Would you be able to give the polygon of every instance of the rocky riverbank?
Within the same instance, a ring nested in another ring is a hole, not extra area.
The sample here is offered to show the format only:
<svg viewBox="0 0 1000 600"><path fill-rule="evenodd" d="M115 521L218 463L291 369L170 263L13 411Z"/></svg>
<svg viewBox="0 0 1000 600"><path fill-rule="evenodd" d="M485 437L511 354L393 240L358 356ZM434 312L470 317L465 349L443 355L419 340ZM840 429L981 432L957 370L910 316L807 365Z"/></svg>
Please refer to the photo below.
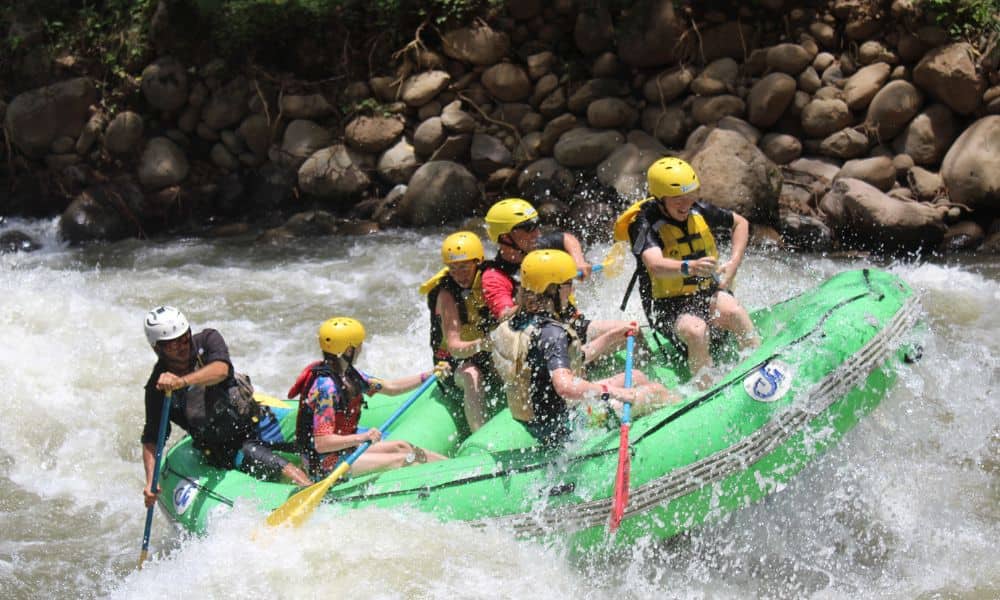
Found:
<svg viewBox="0 0 1000 600"><path fill-rule="evenodd" d="M0 100L5 136L0 212L38 216L61 213L61 233L71 243L210 229L216 236L259 226L262 239L274 243L298 236L365 233L382 228L462 222L504 196L521 196L537 204L544 215L588 237L605 235L615 214L644 193L644 170L660 155L681 155L700 172L705 196L752 219L756 235L787 247L819 251L862 249L889 252L977 250L1000 253L1000 55L994 42L983 48L952 39L912 2L833 0L810 9L775 0L756 8L702 13L677 9L670 0L658 0L615 11L571 1L510 0L493 18L437 32L418 31L390 64L372 65L372 77L332 84L277 77L216 59L188 65L165 52L142 69L136 93L112 108L101 102L99 82L88 76L72 77ZM8 250L31 247L19 238Z"/></svg>

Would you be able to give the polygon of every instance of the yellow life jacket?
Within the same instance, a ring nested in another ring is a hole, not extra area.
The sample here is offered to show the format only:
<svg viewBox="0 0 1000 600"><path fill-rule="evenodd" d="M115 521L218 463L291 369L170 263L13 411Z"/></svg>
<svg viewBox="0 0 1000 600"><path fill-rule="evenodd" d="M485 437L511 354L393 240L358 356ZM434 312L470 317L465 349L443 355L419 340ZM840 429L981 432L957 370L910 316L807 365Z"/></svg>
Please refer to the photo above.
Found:
<svg viewBox="0 0 1000 600"><path fill-rule="evenodd" d="M447 289L456 301L460 319L460 340L465 341L473 341L481 338L484 334L482 318L487 309L482 295L481 272L477 271L476 276L471 287L467 289L461 288L449 275L449 270L446 266L419 287L420 292L428 296L428 306L431 318L431 346L437 356L449 355L440 316L436 314L437 297L442 289Z"/></svg>
<svg viewBox="0 0 1000 600"><path fill-rule="evenodd" d="M718 251L711 231L703 216L699 213L691 211L683 229L675 224L662 220L653 224L663 244L663 256L671 259L692 261L706 256L718 258ZM713 279L678 273L664 276L651 276L652 294L653 298L665 298L689 295L703 289L708 289L713 283Z"/></svg>
<svg viewBox="0 0 1000 600"><path fill-rule="evenodd" d="M491 334L493 345L493 361L497 372L503 382L509 406L514 419L527 423L534 419L535 413L531 395L532 377L531 370L527 364L527 357L533 337L544 323L556 324L568 333L570 339L569 352L571 373L579 377L583 372L584 355L581 342L574 329L567 324L548 318L541 323L531 322L524 328L516 331L510 324L510 319L504 320Z"/></svg>
<svg viewBox="0 0 1000 600"><path fill-rule="evenodd" d="M656 200L650 196L634 203L617 218L613 230L613 236L615 241L630 241L630 237L628 231L629 227L635 220L644 207L647 202Z"/></svg>

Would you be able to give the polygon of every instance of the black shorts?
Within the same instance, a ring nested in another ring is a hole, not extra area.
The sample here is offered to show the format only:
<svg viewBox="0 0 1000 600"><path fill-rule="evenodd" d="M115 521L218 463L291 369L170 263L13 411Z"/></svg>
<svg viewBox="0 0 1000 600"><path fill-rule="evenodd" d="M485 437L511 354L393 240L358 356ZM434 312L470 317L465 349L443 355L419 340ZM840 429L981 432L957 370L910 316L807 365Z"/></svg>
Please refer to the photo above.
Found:
<svg viewBox="0 0 1000 600"><path fill-rule="evenodd" d="M234 466L240 470L261 479L277 479L289 461L279 455L275 454L274 450L267 444L259 440L248 440L243 443L234 460Z"/></svg>
<svg viewBox="0 0 1000 600"><path fill-rule="evenodd" d="M686 352L686 345L676 336L675 331L676 322L681 315L688 314L698 317L707 323L711 321L711 302L717 292L730 293L713 286L708 289L699 291L694 294L680 297L653 299L648 316L653 326L658 332L666 337L679 349ZM710 334L714 343L721 338L721 333L715 328L710 328Z"/></svg>

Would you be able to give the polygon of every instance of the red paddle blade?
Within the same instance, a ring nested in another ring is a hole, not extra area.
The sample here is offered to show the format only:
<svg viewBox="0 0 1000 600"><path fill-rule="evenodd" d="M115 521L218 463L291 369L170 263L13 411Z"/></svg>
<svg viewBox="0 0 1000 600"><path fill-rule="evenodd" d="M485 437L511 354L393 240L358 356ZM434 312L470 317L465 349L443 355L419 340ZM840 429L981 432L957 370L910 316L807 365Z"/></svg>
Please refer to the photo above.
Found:
<svg viewBox="0 0 1000 600"><path fill-rule="evenodd" d="M618 466L615 482L613 501L609 529L613 533L618 529L628 502L630 475L630 454L628 442L629 424L622 424L621 429Z"/></svg>

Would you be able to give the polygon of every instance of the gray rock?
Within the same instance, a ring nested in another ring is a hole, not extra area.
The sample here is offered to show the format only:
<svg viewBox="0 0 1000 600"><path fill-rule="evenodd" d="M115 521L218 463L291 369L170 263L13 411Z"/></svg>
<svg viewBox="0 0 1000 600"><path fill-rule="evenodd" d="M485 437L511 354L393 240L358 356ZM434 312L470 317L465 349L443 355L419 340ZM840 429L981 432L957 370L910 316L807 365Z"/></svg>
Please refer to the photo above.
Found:
<svg viewBox="0 0 1000 600"><path fill-rule="evenodd" d="M602 98L594 101L587 107L587 119L590 126L599 129L631 128L639 117L637 111L624 100L617 98Z"/></svg>
<svg viewBox="0 0 1000 600"><path fill-rule="evenodd" d="M704 96L731 93L735 90L740 66L731 58L726 57L715 60L708 64L705 68L690 84L690 88L693 93Z"/></svg>
<svg viewBox="0 0 1000 600"><path fill-rule="evenodd" d="M146 67L141 73L141 90L148 103L160 111L171 112L181 109L188 100L189 90L188 76L185 68L177 59L170 57L162 57Z"/></svg>
<svg viewBox="0 0 1000 600"><path fill-rule="evenodd" d="M508 63L500 63L487 68L483 73L481 79L482 84L491 95L503 102L518 102L526 99L531 95L533 88L531 81L526 71L519 65Z"/></svg>
<svg viewBox="0 0 1000 600"><path fill-rule="evenodd" d="M295 120L290 123L285 131L280 150L280 158L277 162L282 165L297 169L310 156L322 148L329 147L334 138L328 130L308 120Z"/></svg>
<svg viewBox="0 0 1000 600"><path fill-rule="evenodd" d="M298 181L300 189L307 194L322 198L334 199L355 197L370 185L371 181L367 173L366 157L342 144L336 144L317 151L307 158L298 170Z"/></svg>
<svg viewBox="0 0 1000 600"><path fill-rule="evenodd" d="M404 137L382 154L377 163L377 169L381 178L390 183L398 184L407 183L420 165L413 146Z"/></svg>
<svg viewBox="0 0 1000 600"><path fill-rule="evenodd" d="M643 93L647 101L664 105L679 97L687 91L696 74L688 67L683 66L664 71L648 80L643 87Z"/></svg>
<svg viewBox="0 0 1000 600"><path fill-rule="evenodd" d="M689 154L689 162L701 178L701 195L718 205L733 210L755 221L772 222L777 220L777 205L783 179L780 169L757 148L739 133L714 128L702 143Z"/></svg>
<svg viewBox="0 0 1000 600"><path fill-rule="evenodd" d="M647 106L642 113L642 129L652 135L662 143L669 147L677 147L683 144L688 132L685 115L682 109L676 106L672 106L662 109L658 106Z"/></svg>
<svg viewBox="0 0 1000 600"><path fill-rule="evenodd" d="M447 136L441 145L431 156L429 161L443 161L450 162L466 160L471 146L472 134L456 134Z"/></svg>
<svg viewBox="0 0 1000 600"><path fill-rule="evenodd" d="M766 58L768 68L774 71L787 74L795 77L813 62L813 56L802 45L787 43L782 43L768 48Z"/></svg>
<svg viewBox="0 0 1000 600"><path fill-rule="evenodd" d="M77 138L90 117L90 107L97 102L97 91L92 79L81 77L60 82L20 94L13 99L7 108L4 123L13 144L30 157L41 158L48 152L54 139L65 136Z"/></svg>
<svg viewBox="0 0 1000 600"><path fill-rule="evenodd" d="M484 177L501 168L508 167L513 164L512 155L500 140L492 136L484 134L473 134L470 152L470 166L473 172Z"/></svg>
<svg viewBox="0 0 1000 600"><path fill-rule="evenodd" d="M965 115L973 113L980 104L981 98L985 83L977 68L976 52L970 44L962 42L933 49L927 53L913 71L913 77L915 84L948 106L958 114Z"/></svg>
<svg viewBox="0 0 1000 600"><path fill-rule="evenodd" d="M767 128L772 126L779 120L794 98L796 89L796 81L789 75L782 73L772 73L756 82L752 87L747 98L749 122L755 126Z"/></svg>
<svg viewBox="0 0 1000 600"><path fill-rule="evenodd" d="M746 106L745 102L737 96L731 95L720 95L708 97L696 97L692 104L692 115L695 121L704 125L713 124L724 117L729 116L741 117L745 114Z"/></svg>
<svg viewBox="0 0 1000 600"><path fill-rule="evenodd" d="M362 116L354 117L347 125L344 133L345 141L353 148L363 152L372 153L380 153L394 144L402 134L404 129L404 120L398 117L368 116Z"/></svg>
<svg viewBox="0 0 1000 600"><path fill-rule="evenodd" d="M291 94L282 96L280 102L281 115L289 120L302 119L320 119L332 115L336 109L328 102L323 94L316 93L307 95L295 95Z"/></svg>
<svg viewBox="0 0 1000 600"><path fill-rule="evenodd" d="M201 120L210 128L216 131L229 127L234 126L240 122L247 111L247 100L249 92L249 84L243 76L236 78L224 86L214 91L202 109Z"/></svg>
<svg viewBox="0 0 1000 600"><path fill-rule="evenodd" d="M421 166L410 180L399 207L400 212L409 224L416 226L439 224L467 216L481 200L481 193L475 177L464 167L456 163L445 161L432 161Z"/></svg>
<svg viewBox="0 0 1000 600"><path fill-rule="evenodd" d="M907 81L892 81L882 88L875 96L870 103L866 118L866 124L869 128L873 128L880 141L887 142L900 133L917 113L922 105L923 101L923 96L919 90Z"/></svg>
<svg viewBox="0 0 1000 600"><path fill-rule="evenodd" d="M851 125L853 118L847 104L841 100L824 100L820 99L809 102L802 111L801 120L803 129L809 137L821 138Z"/></svg>
<svg viewBox="0 0 1000 600"><path fill-rule="evenodd" d="M849 160L845 162L835 179L844 178L851 178L863 181L885 192L892 188L896 180L896 169L891 158L884 156L870 158Z"/></svg>
<svg viewBox="0 0 1000 600"><path fill-rule="evenodd" d="M257 157L265 157L269 148L271 143L271 131L266 118L262 115L256 114L248 117L242 122L236 131L237 135L251 152Z"/></svg>
<svg viewBox="0 0 1000 600"><path fill-rule="evenodd" d="M798 139L791 135L778 133L768 133L761 138L759 145L764 154L771 160L777 164L782 165L787 164L800 157L802 153L802 144Z"/></svg>
<svg viewBox="0 0 1000 600"><path fill-rule="evenodd" d="M862 68L849 78L844 87L844 98L850 109L858 111L866 109L874 97L889 78L890 72L890 66L885 63L876 63Z"/></svg>
<svg viewBox="0 0 1000 600"><path fill-rule="evenodd" d="M910 155L916 165L933 166L939 163L958 134L958 126L951 110L943 104L933 104L922 111L913 118L900 135L895 138L893 146L897 153Z"/></svg>
<svg viewBox="0 0 1000 600"><path fill-rule="evenodd" d="M510 47L510 38L505 32L499 32L480 22L474 26L457 29L446 32L442 37L442 48L447 56L458 60L476 65L491 65L500 61L507 53Z"/></svg>
<svg viewBox="0 0 1000 600"><path fill-rule="evenodd" d="M564 133L559 139L554 148L554 156L561 165L573 168L581 168L594 167L608 156L618 147L624 143L624 137L616 131L600 131L587 128L577 128Z"/></svg>
<svg viewBox="0 0 1000 600"><path fill-rule="evenodd" d="M823 155L841 159L852 159L862 157L868 150L870 145L868 137L865 133L849 127L836 132L824 138L820 144L819 151Z"/></svg>
<svg viewBox="0 0 1000 600"><path fill-rule="evenodd" d="M990 115L977 120L958 137L945 155L940 171L952 202L963 204L973 210L996 211L1000 206L1000 154L997 150L1000 146L1000 115Z"/></svg>
<svg viewBox="0 0 1000 600"><path fill-rule="evenodd" d="M144 134L144 123L142 117L137 113L130 111L124 111L116 116L108 126L104 136L104 148L110 153L118 155L132 155L138 148Z"/></svg>
<svg viewBox="0 0 1000 600"><path fill-rule="evenodd" d="M417 155L423 157L429 157L438 149L445 140L447 135L441 117L433 117L422 122L417 128L414 133L414 150Z"/></svg>
<svg viewBox="0 0 1000 600"><path fill-rule="evenodd" d="M191 167L184 152L172 141L165 137L157 137L148 141L141 155L137 172L140 183L147 189L155 190L180 183L187 178Z"/></svg>
<svg viewBox="0 0 1000 600"><path fill-rule="evenodd" d="M401 86L401 98L408 106L419 107L431 101L442 91L447 87L451 80L451 76L445 71L436 70L419 73L408 77Z"/></svg>

